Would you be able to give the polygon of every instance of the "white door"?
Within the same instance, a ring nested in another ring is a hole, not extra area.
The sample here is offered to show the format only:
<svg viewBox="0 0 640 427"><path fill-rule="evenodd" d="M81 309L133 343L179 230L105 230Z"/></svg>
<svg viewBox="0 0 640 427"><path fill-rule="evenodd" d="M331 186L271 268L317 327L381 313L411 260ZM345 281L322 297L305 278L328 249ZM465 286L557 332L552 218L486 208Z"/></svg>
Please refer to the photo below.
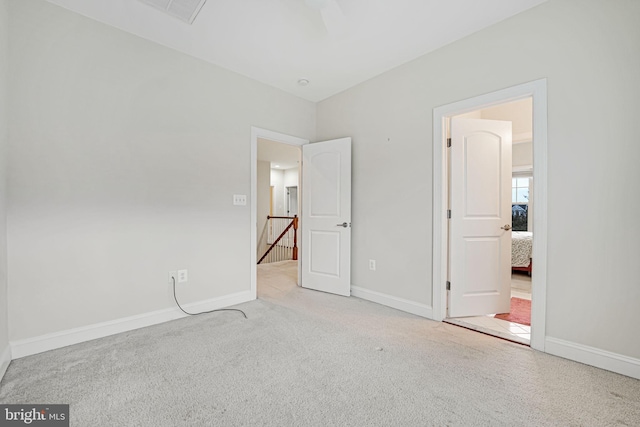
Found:
<svg viewBox="0 0 640 427"><path fill-rule="evenodd" d="M512 135L511 122L471 119L451 119L450 177L450 199L451 219L449 223L449 256L450 274L449 317L457 317L510 312L511 252L511 181L512 159Z"/></svg>
<svg viewBox="0 0 640 427"><path fill-rule="evenodd" d="M351 191L351 137L304 145L302 149L302 219L301 223L302 235L302 269L301 286L307 288L346 296L350 295Z"/></svg>

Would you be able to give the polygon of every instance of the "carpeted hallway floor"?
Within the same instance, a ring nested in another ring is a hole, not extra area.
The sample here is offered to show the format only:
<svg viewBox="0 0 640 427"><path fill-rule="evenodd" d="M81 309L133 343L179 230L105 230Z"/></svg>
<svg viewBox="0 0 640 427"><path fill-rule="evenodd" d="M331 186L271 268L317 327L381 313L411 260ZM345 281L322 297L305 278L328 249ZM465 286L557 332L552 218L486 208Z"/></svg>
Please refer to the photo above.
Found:
<svg viewBox="0 0 640 427"><path fill-rule="evenodd" d="M295 263L284 262L259 267L259 300L240 305L250 319L232 311L187 318L12 361L0 387L0 403L70 403L72 426L465 426L487 425L576 426L640 425L640 381L530 350L526 347L453 326L421 318L355 298L339 297L296 287Z"/></svg>

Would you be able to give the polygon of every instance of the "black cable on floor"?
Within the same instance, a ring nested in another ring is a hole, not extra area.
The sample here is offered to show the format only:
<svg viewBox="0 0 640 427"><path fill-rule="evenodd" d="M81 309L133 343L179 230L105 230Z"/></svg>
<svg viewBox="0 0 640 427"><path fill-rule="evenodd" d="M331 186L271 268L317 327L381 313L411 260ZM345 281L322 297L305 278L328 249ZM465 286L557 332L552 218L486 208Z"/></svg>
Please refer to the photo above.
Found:
<svg viewBox="0 0 640 427"><path fill-rule="evenodd" d="M246 318L244 319L248 319L247 315L241 310L239 309L231 309L227 308L217 309L196 313L192 313L188 312L182 308L177 299L176 294L176 282L175 277L172 276L173 288L173 293L174 299L177 305L182 312L188 315L193 316L204 314L221 311L236 311L242 313L242 315Z"/></svg>

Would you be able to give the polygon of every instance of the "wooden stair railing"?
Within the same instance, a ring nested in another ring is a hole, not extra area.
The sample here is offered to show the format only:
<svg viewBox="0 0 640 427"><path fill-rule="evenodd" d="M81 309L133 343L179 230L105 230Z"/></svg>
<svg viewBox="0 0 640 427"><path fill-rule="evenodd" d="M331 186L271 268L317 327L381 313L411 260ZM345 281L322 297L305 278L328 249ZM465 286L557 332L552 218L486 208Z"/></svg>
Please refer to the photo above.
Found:
<svg viewBox="0 0 640 427"><path fill-rule="evenodd" d="M270 246L257 263L260 264L269 254L293 226L294 231L293 236L292 260L298 260L297 234L298 226L298 218L296 214L294 217L271 216L267 216L267 220L274 219L290 219L291 221L280 234Z"/></svg>

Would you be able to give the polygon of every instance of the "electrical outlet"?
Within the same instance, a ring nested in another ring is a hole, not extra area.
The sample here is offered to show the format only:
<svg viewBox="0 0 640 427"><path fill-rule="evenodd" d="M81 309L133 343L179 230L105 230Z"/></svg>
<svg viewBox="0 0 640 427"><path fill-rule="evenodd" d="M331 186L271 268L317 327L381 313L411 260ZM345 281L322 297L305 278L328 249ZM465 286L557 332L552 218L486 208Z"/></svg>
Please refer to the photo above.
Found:
<svg viewBox="0 0 640 427"><path fill-rule="evenodd" d="M177 283L178 277L177 271L169 271L168 276L168 282L171 286L174 282L174 278Z"/></svg>
<svg viewBox="0 0 640 427"><path fill-rule="evenodd" d="M178 283L183 283L188 281L188 271L185 269L181 270L178 270Z"/></svg>
<svg viewBox="0 0 640 427"><path fill-rule="evenodd" d="M377 270L376 269L376 261L371 259L369 261L369 269L373 271Z"/></svg>
<svg viewBox="0 0 640 427"><path fill-rule="evenodd" d="M247 203L247 196L245 195L237 195L237 194L233 196L233 204L236 205L245 206Z"/></svg>

